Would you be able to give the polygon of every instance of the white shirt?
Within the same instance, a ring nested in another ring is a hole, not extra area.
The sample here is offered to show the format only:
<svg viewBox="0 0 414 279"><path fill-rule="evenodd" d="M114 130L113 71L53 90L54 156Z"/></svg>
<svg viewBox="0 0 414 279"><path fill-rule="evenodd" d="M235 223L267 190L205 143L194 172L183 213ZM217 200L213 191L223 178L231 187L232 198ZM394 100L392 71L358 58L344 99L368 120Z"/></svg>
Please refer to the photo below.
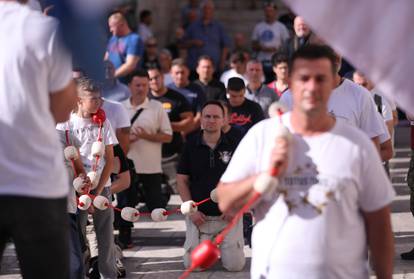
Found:
<svg viewBox="0 0 414 279"><path fill-rule="evenodd" d="M380 119L378 117L378 112L369 91L362 87L347 79L344 79L342 83L333 90L328 103L328 109L336 118L340 118L352 125L361 129L371 138L384 134L383 126ZM292 110L293 104L292 92L288 89L281 97L279 101L283 104L290 110Z"/></svg>
<svg viewBox="0 0 414 279"><path fill-rule="evenodd" d="M57 37L57 24L56 20L17 2L0 1L0 57L0 195L14 195L47 198L62 198L68 193L68 179L63 163L63 154L55 128L55 122L50 111L49 94L64 89L71 79L72 66L70 57Z"/></svg>
<svg viewBox="0 0 414 279"><path fill-rule="evenodd" d="M127 128L131 126L130 123L129 115L126 109L122 103L105 99L101 108L105 111L107 118L110 123L112 128L115 132L116 134L116 130L122 128Z"/></svg>
<svg viewBox="0 0 414 279"><path fill-rule="evenodd" d="M259 221L254 228L252 239L252 257L251 278L284 278L369 278L366 247L367 247L365 226L361 211L370 212L378 210L391 203L395 194L390 182L381 164L379 156L372 142L359 130L341 121L337 121L330 131L317 136L305 137L294 134L292 140L287 171L280 179L279 188L286 190L286 195L276 194L265 196L255 210ZM268 170L271 151L275 142L276 128L280 119L272 118L260 122L250 129L237 148L227 169L221 179L222 182L234 182ZM282 116L283 122L291 132L290 112Z"/></svg>
<svg viewBox="0 0 414 279"><path fill-rule="evenodd" d="M262 21L255 26L252 36L252 41L258 41L262 46L269 47L280 48L286 40L290 38L289 32L285 26L279 21L275 21L270 24L264 21ZM257 57L259 61L270 60L274 52L267 52L259 51Z"/></svg>
<svg viewBox="0 0 414 279"><path fill-rule="evenodd" d="M246 77L238 73L237 73L235 69L230 69L226 71L221 75L220 80L225 86L227 89L228 81L229 79L233 77L237 77L242 79L247 86L248 81Z"/></svg>
<svg viewBox="0 0 414 279"><path fill-rule="evenodd" d="M146 24L142 23L140 23L138 27L138 33L141 38L145 44L146 40L147 42L147 39L153 37L153 34L150 28Z"/></svg>
<svg viewBox="0 0 414 279"><path fill-rule="evenodd" d="M147 98L144 103L138 106L132 106L129 99L124 101L123 104L127 110L131 119L134 116L137 110L143 108L143 110L132 125L131 130L135 127L142 127L147 133L154 134L160 132L168 135L172 135L172 128L168 116L160 102L155 100L150 100ZM150 141L143 139L138 139L138 140L130 144L130 148L127 156L133 161L137 173L149 174L160 173L162 172L161 165L161 153L162 143Z"/></svg>
<svg viewBox="0 0 414 279"><path fill-rule="evenodd" d="M63 123L59 123L56 127L56 129L61 130L69 130L72 136L76 137L80 144L79 150L81 157L82 162L84 166L86 172L92 171L93 167L95 163L95 159L92 155L92 144L98 140L99 130L99 126L91 121L91 118L83 118L74 113L72 113L68 122ZM106 145L114 145L118 143L110 123L107 118L103 124L102 135L102 142ZM100 176L106 163L105 156L104 156L98 161L97 171ZM111 185L110 180L109 178L104 187L110 187Z"/></svg>

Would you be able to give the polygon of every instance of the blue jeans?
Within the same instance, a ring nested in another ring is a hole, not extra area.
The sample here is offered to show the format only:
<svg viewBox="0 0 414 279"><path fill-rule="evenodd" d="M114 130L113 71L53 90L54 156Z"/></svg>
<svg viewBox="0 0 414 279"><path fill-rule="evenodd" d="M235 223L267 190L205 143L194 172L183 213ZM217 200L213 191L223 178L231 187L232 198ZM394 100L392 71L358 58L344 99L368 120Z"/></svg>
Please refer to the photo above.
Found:
<svg viewBox="0 0 414 279"><path fill-rule="evenodd" d="M69 278L69 230L67 214L67 201L66 197L57 199L48 199L28 197L10 196L0 196L0 251L2 256L7 240L11 238L15 245L18 260L23 278Z"/></svg>

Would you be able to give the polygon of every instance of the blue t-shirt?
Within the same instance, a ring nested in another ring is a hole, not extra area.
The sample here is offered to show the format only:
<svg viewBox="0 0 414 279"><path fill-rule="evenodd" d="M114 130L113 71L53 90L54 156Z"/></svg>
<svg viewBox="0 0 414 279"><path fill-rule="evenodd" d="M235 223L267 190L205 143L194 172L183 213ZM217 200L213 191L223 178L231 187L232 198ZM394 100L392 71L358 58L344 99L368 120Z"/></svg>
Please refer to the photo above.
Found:
<svg viewBox="0 0 414 279"><path fill-rule="evenodd" d="M127 35L122 37L112 36L109 41L107 47L107 51L109 56L109 60L114 64L115 69L118 69L121 65L125 63L127 56L130 55L138 56L142 58L144 50L144 45L142 40L138 34L132 32ZM126 82L126 78L120 78L119 80L124 83Z"/></svg>

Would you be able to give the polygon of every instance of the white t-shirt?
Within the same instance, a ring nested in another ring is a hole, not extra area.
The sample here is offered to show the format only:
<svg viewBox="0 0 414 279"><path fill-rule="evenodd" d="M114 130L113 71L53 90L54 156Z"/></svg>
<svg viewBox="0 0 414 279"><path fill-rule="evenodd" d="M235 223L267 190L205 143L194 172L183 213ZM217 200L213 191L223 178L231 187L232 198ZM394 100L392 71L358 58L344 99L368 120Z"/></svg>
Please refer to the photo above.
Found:
<svg viewBox="0 0 414 279"><path fill-rule="evenodd" d="M383 128L381 121L378 117L378 112L372 97L371 96L369 91L353 82L345 78L342 83L332 91L328 104L328 109L336 118L340 118L352 125L361 129L371 138L382 135L387 132ZM289 90L283 93L279 101L283 104L291 111L293 107L293 100L291 91Z"/></svg>
<svg viewBox="0 0 414 279"><path fill-rule="evenodd" d="M161 102L147 98L144 103L138 106L132 106L129 99L124 101L123 104L127 110L131 119L134 116L138 109L144 108L143 109L139 116L134 122L131 129L134 127L142 127L147 133L154 134L160 132L165 134L172 135L172 128L167 114L163 107ZM162 143L150 141L144 139L140 139L130 144L130 148L127 156L133 161L137 173L147 174L162 173L161 164L161 158Z"/></svg>
<svg viewBox="0 0 414 279"><path fill-rule="evenodd" d="M251 278L258 278L293 278L368 278L366 231L361 211L372 212L378 210L391 203L395 194L390 182L382 166L378 153L373 144L364 133L341 121L336 121L335 126L330 131L317 136L309 137L293 136L287 171L280 179L280 187L286 191L285 195L275 193L262 199L256 208L256 213L259 221L254 228L252 239L252 257ZM268 170L271 151L274 145L277 125L280 119L272 118L263 121L252 127L237 148L230 163L221 179L222 182L234 182ZM291 113L285 113L282 118L285 125L292 131L290 121Z"/></svg>
<svg viewBox="0 0 414 279"><path fill-rule="evenodd" d="M235 69L230 69L226 71L221 75L220 80L225 86L227 89L228 80L231 78L236 77L241 78L244 82L246 86L248 82L248 81L246 77L238 73L237 73Z"/></svg>
<svg viewBox="0 0 414 279"><path fill-rule="evenodd" d="M263 21L255 25L255 27L252 36L252 41L258 41L262 46L280 48L286 40L290 38L289 32L282 22L276 21L271 24ZM259 61L270 60L274 52L267 52L259 51L257 57Z"/></svg>
<svg viewBox="0 0 414 279"><path fill-rule="evenodd" d="M63 163L63 157L53 117L50 111L49 94L63 89L70 83L72 66L71 59L58 38L56 20L17 2L0 1L0 57L0 195L12 195L47 198L61 198L66 196L68 189L68 179Z"/></svg>
<svg viewBox="0 0 414 279"><path fill-rule="evenodd" d="M92 145L98 138L99 130L99 126L93 123L90 118L82 118L78 116L74 113L72 113L68 122L63 123L59 123L56 127L56 129L61 130L69 130L72 135L81 143L79 150L81 157L82 162L84 166L86 172L92 171L93 167L95 163L95 159L92 155L91 151ZM106 145L114 145L118 143L118 142L111 126L110 122L106 119L103 126L102 133L102 142ZM104 155L98 162L97 171L99 175L101 174L106 162ZM110 187L111 185L110 180L109 178L104 187Z"/></svg>
<svg viewBox="0 0 414 279"><path fill-rule="evenodd" d="M128 113L122 103L105 99L101 108L105 111L107 118L111 125L112 129L116 132L117 129L130 127L130 121Z"/></svg>

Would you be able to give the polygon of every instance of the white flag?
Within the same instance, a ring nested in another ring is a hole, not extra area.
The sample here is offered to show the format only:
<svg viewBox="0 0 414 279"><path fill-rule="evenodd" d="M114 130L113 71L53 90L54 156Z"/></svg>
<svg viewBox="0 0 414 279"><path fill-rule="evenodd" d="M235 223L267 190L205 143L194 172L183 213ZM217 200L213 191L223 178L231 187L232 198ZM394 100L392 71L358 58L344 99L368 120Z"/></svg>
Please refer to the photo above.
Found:
<svg viewBox="0 0 414 279"><path fill-rule="evenodd" d="M358 69L365 73L381 90L388 97L393 100L402 108L408 112L414 113L414 0L365 0L361 1L337 0L283 0L297 14L303 17L315 33L324 40Z"/></svg>

